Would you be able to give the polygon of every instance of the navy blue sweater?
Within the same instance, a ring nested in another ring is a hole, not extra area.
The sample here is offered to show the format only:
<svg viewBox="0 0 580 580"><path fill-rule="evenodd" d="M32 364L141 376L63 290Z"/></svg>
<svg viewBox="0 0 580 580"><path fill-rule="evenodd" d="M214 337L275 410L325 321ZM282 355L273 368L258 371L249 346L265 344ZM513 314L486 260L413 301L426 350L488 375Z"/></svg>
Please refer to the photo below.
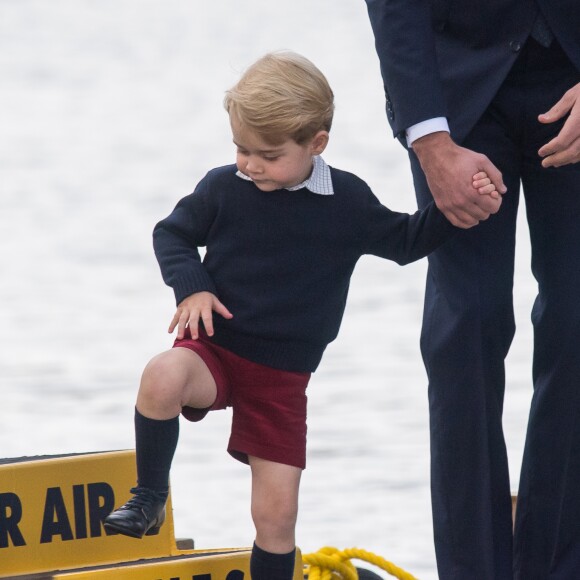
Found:
<svg viewBox="0 0 580 580"><path fill-rule="evenodd" d="M173 288L177 304L194 292L207 291L214 293L233 314L233 319L227 320L214 313L214 342L249 360L279 369L304 372L316 370L327 344L336 338L344 312L351 274L361 255L371 254L405 264L423 257L441 245L457 231L433 204L412 215L394 212L382 205L364 181L352 174L330 167L335 195L319 195L306 190L262 192L253 183L237 177L235 164L211 170L200 182L193 193L182 199L170 215L156 225L153 236L155 251L165 283ZM206 254L201 261L199 247L206 247Z"/></svg>

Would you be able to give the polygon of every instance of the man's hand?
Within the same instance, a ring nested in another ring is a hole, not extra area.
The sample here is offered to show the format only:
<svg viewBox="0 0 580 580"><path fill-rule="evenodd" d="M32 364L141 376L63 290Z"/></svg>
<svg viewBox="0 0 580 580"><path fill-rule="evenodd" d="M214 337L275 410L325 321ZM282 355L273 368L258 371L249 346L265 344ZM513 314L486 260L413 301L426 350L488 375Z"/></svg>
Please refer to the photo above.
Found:
<svg viewBox="0 0 580 580"><path fill-rule="evenodd" d="M192 294L183 300L179 305L167 332L172 333L177 326L177 339L183 339L186 327L189 327L191 335L194 340L198 338L199 334L199 323L200 317L203 322L206 331L209 336L214 335L213 322L213 311L230 320L233 316L229 311L218 299L214 294L205 291Z"/></svg>
<svg viewBox="0 0 580 580"><path fill-rule="evenodd" d="M454 226L466 229L476 225L498 211L501 205L501 196L481 195L473 184L474 176L483 171L501 195L508 191L503 182L501 173L486 156L454 144L448 132L436 132L417 139L412 145L427 179L428 184L437 206Z"/></svg>
<svg viewBox="0 0 580 580"><path fill-rule="evenodd" d="M563 165L580 162L580 82L564 94L562 98L546 113L539 115L538 120L545 124L554 122L569 114L562 128L557 136L539 149L538 154L543 158L542 167L559 167Z"/></svg>

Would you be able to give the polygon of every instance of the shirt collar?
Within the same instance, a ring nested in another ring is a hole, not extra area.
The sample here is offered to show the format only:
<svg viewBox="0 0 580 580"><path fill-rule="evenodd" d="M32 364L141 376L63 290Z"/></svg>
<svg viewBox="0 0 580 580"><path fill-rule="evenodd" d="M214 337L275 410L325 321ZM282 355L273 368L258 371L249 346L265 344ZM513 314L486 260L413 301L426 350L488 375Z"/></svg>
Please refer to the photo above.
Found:
<svg viewBox="0 0 580 580"><path fill-rule="evenodd" d="M303 182L297 185L287 188L288 191L294 191L305 188L313 193L323 195L333 195L334 193L330 170L329 166L326 163L320 156L313 156L313 169L311 175ZM239 177L248 181L252 181L251 178L240 171L235 174Z"/></svg>

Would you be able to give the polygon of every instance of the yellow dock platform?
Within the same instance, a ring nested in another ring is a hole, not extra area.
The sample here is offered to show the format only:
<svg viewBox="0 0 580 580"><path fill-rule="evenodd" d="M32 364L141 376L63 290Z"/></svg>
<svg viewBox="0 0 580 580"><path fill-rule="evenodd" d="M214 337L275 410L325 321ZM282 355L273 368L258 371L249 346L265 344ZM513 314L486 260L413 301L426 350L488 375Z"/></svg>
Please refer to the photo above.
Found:
<svg viewBox="0 0 580 580"><path fill-rule="evenodd" d="M134 450L57 456L30 457L0 460L0 578L27 580L249 580L250 548L195 550L191 540L175 540L171 496L167 505L167 518L158 535L137 540L119 535L107 535L102 522L109 512L125 500L129 489L134 486L136 480ZM294 580L303 580L303 565L298 551Z"/></svg>

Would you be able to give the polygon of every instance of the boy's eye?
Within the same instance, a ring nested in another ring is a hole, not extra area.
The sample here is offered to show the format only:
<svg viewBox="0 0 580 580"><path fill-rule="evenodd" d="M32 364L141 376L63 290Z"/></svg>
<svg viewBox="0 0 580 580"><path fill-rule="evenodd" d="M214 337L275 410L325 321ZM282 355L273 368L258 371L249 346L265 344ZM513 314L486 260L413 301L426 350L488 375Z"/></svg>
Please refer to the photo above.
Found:
<svg viewBox="0 0 580 580"><path fill-rule="evenodd" d="M279 159L280 156L278 155L265 155L264 158L265 160L270 161L274 161L278 159Z"/></svg>

